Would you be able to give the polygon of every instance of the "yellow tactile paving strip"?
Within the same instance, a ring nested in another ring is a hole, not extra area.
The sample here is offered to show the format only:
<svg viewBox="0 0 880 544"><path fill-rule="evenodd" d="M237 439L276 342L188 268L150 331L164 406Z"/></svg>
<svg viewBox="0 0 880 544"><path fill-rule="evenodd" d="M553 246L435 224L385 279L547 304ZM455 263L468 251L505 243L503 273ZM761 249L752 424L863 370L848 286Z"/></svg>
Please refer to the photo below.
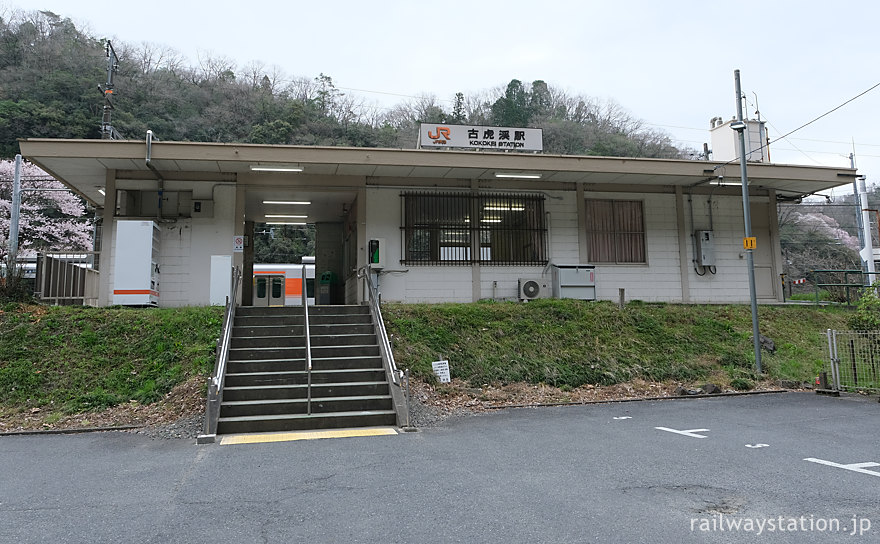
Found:
<svg viewBox="0 0 880 544"><path fill-rule="evenodd" d="M396 435L399 433L392 427L373 427L371 428L336 429L314 431L280 432L276 433L229 435L221 437L220 445L252 444L261 443L294 441L299 440L312 440L319 439Z"/></svg>

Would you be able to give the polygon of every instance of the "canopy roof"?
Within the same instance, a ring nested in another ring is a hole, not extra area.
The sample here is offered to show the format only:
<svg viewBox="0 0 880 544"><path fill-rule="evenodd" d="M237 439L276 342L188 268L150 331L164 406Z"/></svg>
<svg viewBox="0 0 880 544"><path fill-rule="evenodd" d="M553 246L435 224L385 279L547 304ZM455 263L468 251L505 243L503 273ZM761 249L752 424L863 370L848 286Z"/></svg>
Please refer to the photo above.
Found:
<svg viewBox="0 0 880 544"><path fill-rule="evenodd" d="M314 187L355 188L366 185L429 185L433 187L469 187L471 180L492 181L494 187L522 188L524 183L537 190L558 188L562 185L584 183L598 190L612 191L616 189L656 191L661 188L696 186L721 183L739 185L740 164L705 161L462 151L416 150L152 141L151 148L151 165L167 180L220 181L248 184L254 187L280 187L294 178L299 185L307 178ZM146 141L35 139L20 140L22 154L98 207L103 207L102 190L109 170L115 171L115 179L147 184L158 179L146 162L147 145ZM849 183L856 177L856 170L847 168L748 163L749 186L757 189L776 190L780 195L793 196L805 195ZM301 173L257 172L253 167L302 167ZM533 179L499 178L499 174L532 175Z"/></svg>

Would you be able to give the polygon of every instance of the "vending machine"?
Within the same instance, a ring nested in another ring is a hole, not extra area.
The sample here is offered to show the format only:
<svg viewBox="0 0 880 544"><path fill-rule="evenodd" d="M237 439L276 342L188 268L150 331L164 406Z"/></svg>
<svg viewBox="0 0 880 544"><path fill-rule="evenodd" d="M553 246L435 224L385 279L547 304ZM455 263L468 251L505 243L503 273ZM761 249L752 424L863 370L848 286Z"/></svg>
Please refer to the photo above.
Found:
<svg viewBox="0 0 880 544"><path fill-rule="evenodd" d="M155 221L122 220L116 222L116 237L113 280L113 304L118 305L147 306L159 306L159 281L160 271L159 267L160 229Z"/></svg>

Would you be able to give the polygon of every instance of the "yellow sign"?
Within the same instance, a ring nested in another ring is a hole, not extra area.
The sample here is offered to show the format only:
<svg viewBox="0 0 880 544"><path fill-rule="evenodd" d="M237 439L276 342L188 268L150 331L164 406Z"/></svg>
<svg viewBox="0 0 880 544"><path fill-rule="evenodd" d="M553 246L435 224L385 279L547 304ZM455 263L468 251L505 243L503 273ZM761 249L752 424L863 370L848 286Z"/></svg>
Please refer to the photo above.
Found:
<svg viewBox="0 0 880 544"><path fill-rule="evenodd" d="M751 249L756 249L756 237L747 237L743 238L743 245L744 249L748 250Z"/></svg>

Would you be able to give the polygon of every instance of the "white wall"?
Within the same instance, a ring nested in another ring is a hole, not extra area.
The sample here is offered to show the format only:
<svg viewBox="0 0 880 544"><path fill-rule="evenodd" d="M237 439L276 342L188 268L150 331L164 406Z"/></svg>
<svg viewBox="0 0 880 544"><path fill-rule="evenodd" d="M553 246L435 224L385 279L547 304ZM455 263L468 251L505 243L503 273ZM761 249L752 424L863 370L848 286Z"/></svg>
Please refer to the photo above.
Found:
<svg viewBox="0 0 880 544"><path fill-rule="evenodd" d="M385 271L379 278L383 301L428 302L470 302L474 300L473 284L474 272L470 266L433 266L411 265L405 267L400 264L402 236L400 228L402 224L400 195L405 189L383 189L371 188L367 191L367 238L384 238L388 247L386 253L388 260ZM545 212L549 213L550 229L550 250L552 261L562 263L578 263L577 207L574 198L574 191L566 192L546 192ZM493 298L493 283L498 283L494 288L494 296L499 299L516 299L518 295L518 279L540 277L545 267L541 266L479 266L479 299ZM551 276L548 269L545 276Z"/></svg>
<svg viewBox="0 0 880 544"><path fill-rule="evenodd" d="M743 247L744 225L742 206L742 198L738 196L713 196L712 201L712 225L716 248L716 274L709 272L699 277L692 264L693 254L692 236L694 230L710 230L709 209L709 197L705 195L694 195L692 199L694 220L692 224L686 196L684 194L686 229L688 233L688 274L692 302L749 302L749 292L747 263ZM753 228L753 235L757 237L762 244L770 244L769 231L759 231ZM768 202L768 198L750 197L751 203ZM770 207L775 214L775 204Z"/></svg>
<svg viewBox="0 0 880 544"><path fill-rule="evenodd" d="M626 300L661 301L682 301L675 201L675 196L670 194L604 193L586 191L584 197L588 199L614 199L642 201L645 223L646 249L646 264L596 264L597 297L601 300L619 300L619 288L625 288Z"/></svg>
<svg viewBox="0 0 880 544"><path fill-rule="evenodd" d="M682 302L682 295L679 241L675 194L594 192L586 191L585 198L642 200L645 216L647 264L596 264L597 296L600 300L618 300L620 288L625 288L627 301L636 299L651 302ZM380 287L384 301L423 302L470 302L474 300L473 289L474 273L470 266L400 266L402 224L400 198L401 189L385 189L369 188L367 192L367 238L379 237L386 240L387 269L380 277ZM708 230L710 226L707 194L693 196L693 223L686 194L683 198L687 246L685 250L690 288L690 303L748 302L748 280L742 244L743 226L741 196L714 196L712 200L712 225L715 235L717 265L715 274L698 275L693 266L692 236L694 229ZM578 246L579 232L575 191L561 192L546 192L545 211L549 212L551 262L561 264L580 263ZM551 277L550 271L541 266L479 266L479 298L517 299L519 278ZM767 202L767 197L751 200Z"/></svg>
<svg viewBox="0 0 880 544"><path fill-rule="evenodd" d="M213 218L180 218L159 223L161 234L160 256L159 307L201 306L210 304L211 255L232 255L232 241L234 229L235 186L201 182L167 182L166 191L193 191L193 200L214 200ZM113 283L116 238L114 229L110 258L102 259L102 274L109 274L111 290Z"/></svg>

